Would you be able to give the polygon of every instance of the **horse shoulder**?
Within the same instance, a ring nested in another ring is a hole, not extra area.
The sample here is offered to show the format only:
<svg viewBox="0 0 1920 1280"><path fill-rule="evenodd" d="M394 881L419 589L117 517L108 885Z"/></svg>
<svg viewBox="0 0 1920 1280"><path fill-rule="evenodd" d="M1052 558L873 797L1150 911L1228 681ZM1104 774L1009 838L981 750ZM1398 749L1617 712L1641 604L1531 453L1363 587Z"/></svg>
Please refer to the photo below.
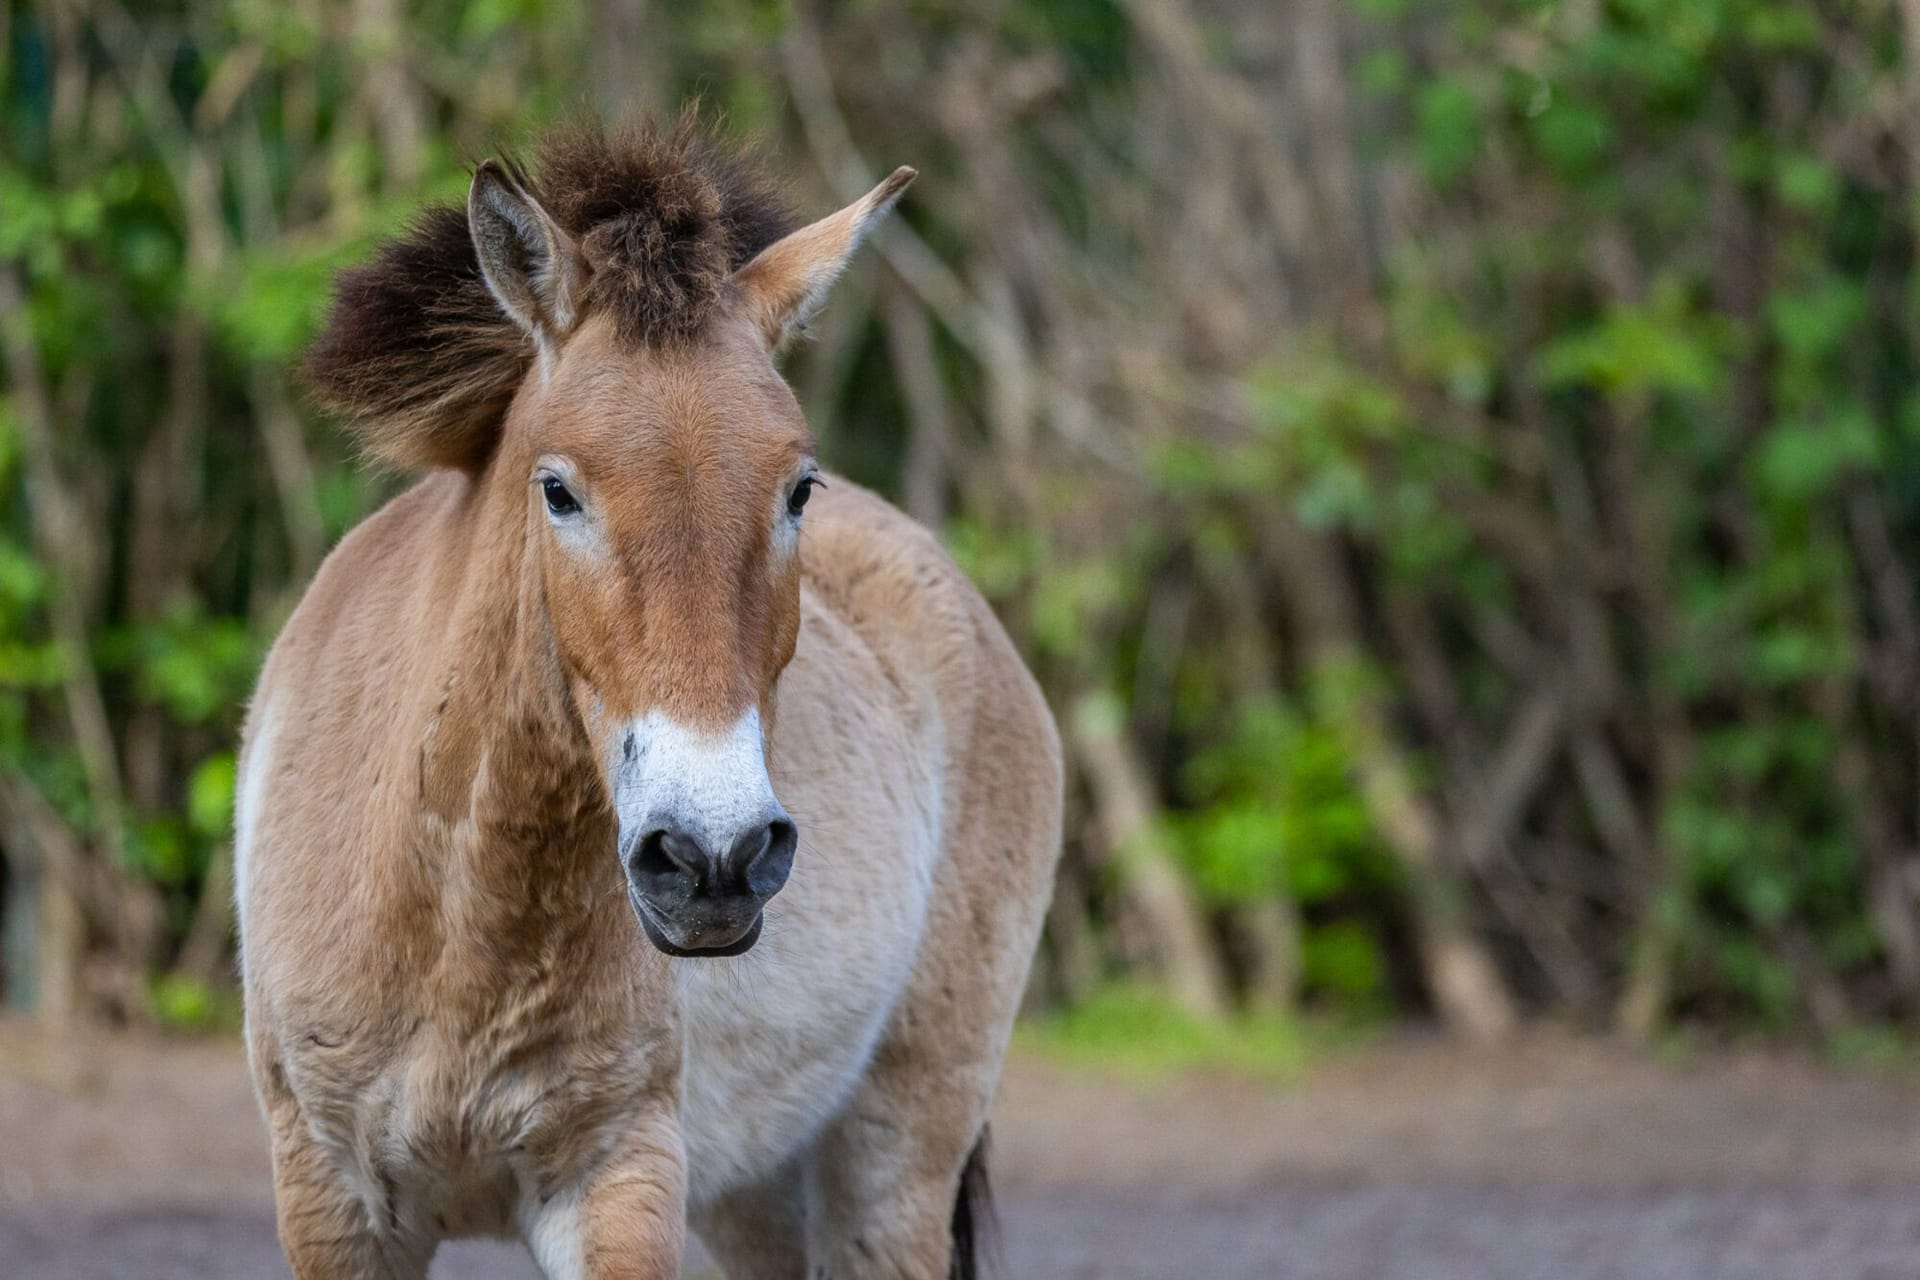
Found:
<svg viewBox="0 0 1920 1280"><path fill-rule="evenodd" d="M1036 682L988 603L928 530L872 493L837 478L805 545L806 581L820 607L832 613L886 677L892 702L935 721L941 745L942 784L949 793L979 793L984 802L1037 810L1034 820L1044 827L1049 808L1057 810L1061 784L1061 746L1053 718Z"/></svg>
<svg viewBox="0 0 1920 1280"><path fill-rule="evenodd" d="M357 865L370 857L377 830L396 816L376 799L376 780L404 766L397 716L408 674L420 662L419 614L434 607L436 567L442 562L443 529L459 499L460 477L435 475L410 488L350 531L324 561L269 652L244 724L236 777L235 884L245 969L251 978L269 969L292 974L325 967L327 926L321 921L344 905L345 889L377 892L383 882L377 868ZM271 931L255 927L263 914L274 921Z"/></svg>
<svg viewBox="0 0 1920 1280"><path fill-rule="evenodd" d="M893 842L838 842L837 856L870 862L873 882L898 884L906 863L917 902L975 918L956 930L978 941L992 937L1010 965L1025 966L1032 945L1024 942L1044 910L1059 849L1063 781L1060 737L1040 689L987 602L928 531L876 496L837 478L804 547L807 592L799 653L782 690L776 744L805 765L792 770L801 805L857 826L866 807L892 805L900 838Z"/></svg>

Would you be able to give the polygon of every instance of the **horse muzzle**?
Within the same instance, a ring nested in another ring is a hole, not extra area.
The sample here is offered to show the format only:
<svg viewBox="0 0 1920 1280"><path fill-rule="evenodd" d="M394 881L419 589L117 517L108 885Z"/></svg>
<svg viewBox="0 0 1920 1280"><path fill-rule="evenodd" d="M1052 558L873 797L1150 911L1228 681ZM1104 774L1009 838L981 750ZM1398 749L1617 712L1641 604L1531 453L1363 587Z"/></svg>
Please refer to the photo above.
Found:
<svg viewBox="0 0 1920 1280"><path fill-rule="evenodd" d="M765 904L786 884L797 843L797 829L783 810L778 815L748 827L719 850L687 830L658 825L641 833L622 851L632 905L650 942L671 956L727 957L742 954L753 946L761 933Z"/></svg>

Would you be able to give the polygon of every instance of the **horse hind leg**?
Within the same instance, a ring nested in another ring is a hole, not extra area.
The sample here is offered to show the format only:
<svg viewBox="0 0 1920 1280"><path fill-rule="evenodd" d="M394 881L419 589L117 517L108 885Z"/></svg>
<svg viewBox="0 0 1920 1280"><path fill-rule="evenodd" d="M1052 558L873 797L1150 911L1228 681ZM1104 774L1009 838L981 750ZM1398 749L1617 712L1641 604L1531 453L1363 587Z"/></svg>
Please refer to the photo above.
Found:
<svg viewBox="0 0 1920 1280"><path fill-rule="evenodd" d="M760 1184L727 1192L690 1214L691 1225L728 1280L811 1280L848 1275L927 1275L944 1280L977 1280L990 1231L991 1207L986 1184L985 1134L969 1154L949 1209L947 1262L926 1247L928 1234L939 1235L937 1207L930 1225L923 1214L919 1230L902 1233L907 1240L869 1239L857 1230L850 1234L855 1259L836 1258L836 1248L824 1240L815 1243L820 1256L809 1266L808 1218L805 1189L797 1173L787 1172ZM840 1214L842 1236L851 1221L865 1214ZM897 1203L890 1198L881 1211L890 1214Z"/></svg>
<svg viewBox="0 0 1920 1280"><path fill-rule="evenodd" d="M808 1253L811 1277L838 1280L975 1280L985 1250L987 1219L983 1138L970 1144L948 1140L947 1135L915 1134L892 1127L890 1132L856 1123L839 1129L816 1149L809 1185Z"/></svg>
<svg viewBox="0 0 1920 1280"><path fill-rule="evenodd" d="M926 922L911 976L849 1101L816 1141L807 1165L807 1232L810 1275L835 1280L949 1280L977 1267L985 1214L983 1132L1049 898L1060 844L1062 795L1058 738L1040 696L1002 637L989 646L999 656L982 667L980 685L997 684L999 693L978 698L966 738L966 757L949 762L943 855L936 863ZM997 631L981 605L982 629Z"/></svg>
<svg viewBox="0 0 1920 1280"><path fill-rule="evenodd" d="M989 1142L987 1130L983 1129L970 1152L961 1174L954 1203L950 1229L951 1256L949 1269L952 1280L978 1280L995 1226L987 1159Z"/></svg>
<svg viewBox="0 0 1920 1280"><path fill-rule="evenodd" d="M806 1212L800 1173L788 1168L757 1184L730 1190L690 1213L690 1225L729 1280L808 1280Z"/></svg>
<svg viewBox="0 0 1920 1280"><path fill-rule="evenodd" d="M998 922L1014 937L982 950L1001 959L1000 966L979 964L974 956L959 954L956 938L992 936L972 915L992 907L957 897L949 898L929 940L940 953L925 954L905 999L845 1109L829 1124L811 1151L807 1169L807 1251L812 1277L855 1280L970 1280L977 1264L986 1215L984 1130L1025 968L1027 922L1017 919Z"/></svg>
<svg viewBox="0 0 1920 1280"><path fill-rule="evenodd" d="M975 722L972 739L977 758L950 817L915 970L861 1081L842 1113L831 1122L814 1148L808 1170L808 1252L814 1275L840 1280L941 1280L969 1276L977 1264L986 1207L984 1130L1048 899L1061 834L1058 747L1036 695L1030 716L1011 710Z"/></svg>

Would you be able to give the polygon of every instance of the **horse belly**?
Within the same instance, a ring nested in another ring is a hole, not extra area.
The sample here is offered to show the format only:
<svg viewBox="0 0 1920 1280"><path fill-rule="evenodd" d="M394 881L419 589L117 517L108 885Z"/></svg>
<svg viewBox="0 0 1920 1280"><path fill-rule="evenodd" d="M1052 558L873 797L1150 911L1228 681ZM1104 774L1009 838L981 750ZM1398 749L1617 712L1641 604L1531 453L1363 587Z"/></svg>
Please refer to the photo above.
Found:
<svg viewBox="0 0 1920 1280"><path fill-rule="evenodd" d="M911 975L926 918L933 866L938 854L937 815L929 810L883 831L828 830L817 834L834 839L827 849L812 845L806 825L790 883L769 905L763 937L751 952L731 960L674 960L685 1048L681 1121L687 1146L690 1198L698 1206L724 1190L764 1179L802 1155L855 1089ZM802 797L794 812L815 814L814 829L824 825Z"/></svg>

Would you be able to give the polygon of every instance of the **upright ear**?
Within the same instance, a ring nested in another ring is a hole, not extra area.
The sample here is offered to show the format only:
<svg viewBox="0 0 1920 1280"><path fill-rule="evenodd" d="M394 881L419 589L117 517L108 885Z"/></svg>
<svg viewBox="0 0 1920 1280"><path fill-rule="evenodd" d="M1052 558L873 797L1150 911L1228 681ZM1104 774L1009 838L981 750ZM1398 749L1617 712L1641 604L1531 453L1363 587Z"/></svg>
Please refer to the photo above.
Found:
<svg viewBox="0 0 1920 1280"><path fill-rule="evenodd" d="M506 169L490 159L477 168L468 198L468 224L485 284L506 315L544 347L572 331L588 272L576 244Z"/></svg>
<svg viewBox="0 0 1920 1280"><path fill-rule="evenodd" d="M821 220L792 233L764 249L735 273L734 280L744 301L770 349L777 350L803 328L823 304L854 251L887 214L917 175L914 169L902 166L858 201Z"/></svg>

